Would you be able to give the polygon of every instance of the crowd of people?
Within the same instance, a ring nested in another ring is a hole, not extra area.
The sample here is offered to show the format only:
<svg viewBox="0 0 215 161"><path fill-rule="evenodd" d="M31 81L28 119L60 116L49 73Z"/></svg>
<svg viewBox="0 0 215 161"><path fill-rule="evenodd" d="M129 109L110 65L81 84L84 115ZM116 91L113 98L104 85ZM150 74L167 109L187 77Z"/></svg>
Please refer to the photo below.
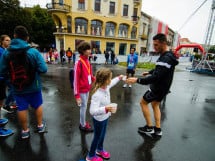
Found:
<svg viewBox="0 0 215 161"><path fill-rule="evenodd" d="M120 81L124 81L124 89L127 85L131 88L133 83L138 83L144 85L150 85L150 89L143 95L140 101L140 105L147 125L142 126L137 129L139 133L154 135L160 137L162 136L162 132L160 124L161 116L160 107L159 109L160 103L169 91L172 81L175 67L178 63L173 53L167 50L167 40L165 34L158 34L153 37L153 43L155 51L161 55L157 60L155 69L148 72L144 72L142 77L134 77L138 62L138 58L135 52L135 48L131 48L127 58L127 67L124 75L122 74L113 78L111 70L108 68L99 68L94 76L92 69L92 65L89 59L92 53L91 46L88 42L83 41L77 46L77 51L73 51L69 48L65 51L61 48L60 55L61 64L64 58L66 55L69 65L73 59L74 67L73 93L76 101L76 103L80 110L80 120L79 129L84 132L93 132L94 136L88 153L86 157L86 161L101 161L104 159L109 159L111 155L104 147L104 143L109 117L116 112L116 105L111 104L110 89L116 85ZM17 109L17 114L21 129L21 138L26 139L30 138L30 131L28 125L28 112L29 104L34 110L37 123L36 129L39 134L44 134L46 131L46 123L43 119L43 114L42 83L40 77L40 75L47 72L48 68L45 60L36 48L29 48L28 39L29 41L29 35L27 29L23 26L17 26L14 30L14 38L10 41L9 36L1 36L1 43L2 51L0 54L0 79L1 86L0 105L4 108L3 103L5 98L11 99L6 104L5 100L5 107L9 106L15 104ZM13 78L9 76L13 72L8 64L11 60L11 52L25 51L25 56L32 62L32 68L34 72L34 76L32 82L22 88L13 83ZM0 118L0 137L4 137L14 134L13 130L4 128L8 121L6 118ZM58 58L57 50L50 48L49 52L47 52L46 58L49 63L55 62ZM112 50L108 50L105 54L106 61L105 64L108 64L110 56L111 62L113 65L116 57ZM90 124L86 117L88 104L88 100L90 100L89 112L93 119L93 125ZM148 103L151 103L154 115L155 123L154 125L152 121ZM78 54L80 54L79 59L73 58L73 56ZM6 86L9 90L6 97ZM7 46L4 46L4 41L6 41Z"/></svg>

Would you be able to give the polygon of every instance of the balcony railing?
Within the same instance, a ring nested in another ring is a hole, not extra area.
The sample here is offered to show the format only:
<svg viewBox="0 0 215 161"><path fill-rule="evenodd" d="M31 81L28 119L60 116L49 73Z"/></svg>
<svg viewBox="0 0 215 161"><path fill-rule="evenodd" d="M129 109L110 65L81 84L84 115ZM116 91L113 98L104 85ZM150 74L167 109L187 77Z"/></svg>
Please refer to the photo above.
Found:
<svg viewBox="0 0 215 161"><path fill-rule="evenodd" d="M136 5L140 4L140 0L133 0L134 4Z"/></svg>
<svg viewBox="0 0 215 161"><path fill-rule="evenodd" d="M134 24L138 24L139 18L139 16L134 15L130 17L132 17L132 20Z"/></svg>
<svg viewBox="0 0 215 161"><path fill-rule="evenodd" d="M143 35L140 35L140 38L143 40L147 40L148 38L149 37L145 34L141 34Z"/></svg>
<svg viewBox="0 0 215 161"><path fill-rule="evenodd" d="M48 3L46 6L49 12L50 11L57 11L66 12L70 12L70 10L71 6L69 5L64 4L60 3Z"/></svg>

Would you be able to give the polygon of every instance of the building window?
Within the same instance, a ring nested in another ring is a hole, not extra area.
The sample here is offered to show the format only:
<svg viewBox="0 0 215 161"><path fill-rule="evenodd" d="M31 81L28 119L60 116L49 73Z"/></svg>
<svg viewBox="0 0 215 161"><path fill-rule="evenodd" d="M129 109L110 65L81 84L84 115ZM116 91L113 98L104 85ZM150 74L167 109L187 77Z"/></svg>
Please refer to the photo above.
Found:
<svg viewBox="0 0 215 161"><path fill-rule="evenodd" d="M91 41L92 53L95 54L101 54L100 45L100 41Z"/></svg>
<svg viewBox="0 0 215 161"><path fill-rule="evenodd" d="M128 5L123 5L123 16L128 16Z"/></svg>
<svg viewBox="0 0 215 161"><path fill-rule="evenodd" d="M63 3L63 0L59 0L59 4L62 5L63 5L64 1Z"/></svg>
<svg viewBox="0 0 215 161"><path fill-rule="evenodd" d="M115 43L113 42L107 42L106 45L106 50L107 52L111 50L114 51L115 51Z"/></svg>
<svg viewBox="0 0 215 161"><path fill-rule="evenodd" d="M101 4L101 0L95 0L95 11L100 12Z"/></svg>
<svg viewBox="0 0 215 161"><path fill-rule="evenodd" d="M109 11L110 14L115 14L115 2L110 2L110 6Z"/></svg>
<svg viewBox="0 0 215 161"><path fill-rule="evenodd" d="M128 36L127 32L128 34L128 25L124 24L120 24L118 34L119 37L127 37Z"/></svg>
<svg viewBox="0 0 215 161"><path fill-rule="evenodd" d="M108 36L113 37L115 34L115 24L111 22L107 22L106 25L105 36Z"/></svg>
<svg viewBox="0 0 215 161"><path fill-rule="evenodd" d="M134 25L132 28L131 35L132 40L133 39L136 39L137 29Z"/></svg>
<svg viewBox="0 0 215 161"><path fill-rule="evenodd" d="M135 22L137 22L139 17L137 16L138 10L138 8L134 8L133 13L133 17L132 15L133 19L131 19Z"/></svg>
<svg viewBox="0 0 215 161"><path fill-rule="evenodd" d="M75 26L77 35L78 34L87 34L87 20L86 20L82 18L76 18L75 21Z"/></svg>
<svg viewBox="0 0 215 161"><path fill-rule="evenodd" d="M78 0L78 9L83 10L85 10L85 0Z"/></svg>
<svg viewBox="0 0 215 161"><path fill-rule="evenodd" d="M71 33L72 32L71 25L71 17L69 15L67 18L67 32Z"/></svg>
<svg viewBox="0 0 215 161"><path fill-rule="evenodd" d="M143 27L142 30L143 28L142 32L144 33L141 34L146 34L146 28L147 24L145 23L143 23Z"/></svg>
<svg viewBox="0 0 215 161"><path fill-rule="evenodd" d="M130 44L130 49L133 48L137 49L136 48L136 44Z"/></svg>
<svg viewBox="0 0 215 161"><path fill-rule="evenodd" d="M64 39L59 39L60 45L60 49L63 48L64 50Z"/></svg>
<svg viewBox="0 0 215 161"><path fill-rule="evenodd" d="M102 22L97 20L92 20L91 23L91 35L94 35L101 36L102 30Z"/></svg>
<svg viewBox="0 0 215 161"><path fill-rule="evenodd" d="M119 55L126 55L127 45L126 43L120 43L119 48Z"/></svg>

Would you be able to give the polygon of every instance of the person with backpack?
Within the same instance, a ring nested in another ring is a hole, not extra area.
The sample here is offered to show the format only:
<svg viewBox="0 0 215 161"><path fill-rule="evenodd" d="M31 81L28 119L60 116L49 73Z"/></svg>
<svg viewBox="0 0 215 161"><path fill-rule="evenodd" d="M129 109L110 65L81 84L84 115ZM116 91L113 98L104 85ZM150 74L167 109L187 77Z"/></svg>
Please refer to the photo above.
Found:
<svg viewBox="0 0 215 161"><path fill-rule="evenodd" d="M43 102L41 88L42 86L40 76L41 73L47 73L47 66L42 56L38 50L30 47L28 43L29 35L27 29L23 26L16 26L14 30L14 38L11 42L10 46L2 56L0 63L0 75L2 76L9 75L9 78L12 84L15 99L18 107L17 112L19 121L22 129L21 134L21 139L25 139L30 137L30 131L28 125L28 109L29 105L35 109L35 114L37 122L37 132L42 133L46 132L46 124L43 120L43 109L42 104Z"/></svg>
<svg viewBox="0 0 215 161"><path fill-rule="evenodd" d="M80 123L79 128L81 131L88 132L93 132L93 128L91 126L87 121L86 123L86 114L89 92L91 88L92 83L95 81L95 77L93 75L92 69L91 65L89 61L89 57L91 53L91 47L89 43L84 41L80 43L78 47L78 51L80 54L80 59L77 61L76 62L74 68L74 83L73 81L74 89L74 94L76 101L77 104L80 108Z"/></svg>
<svg viewBox="0 0 215 161"><path fill-rule="evenodd" d="M4 118L1 118L1 107L3 108L6 106L3 106L4 99L6 98L6 88L5 79L2 77L0 77L0 137L5 137L9 136L13 134L13 130L4 128L4 126L8 123L8 119ZM1 35L0 40L1 44L0 51L0 57L1 59L3 52L4 54L5 48L3 47L9 46L10 42L10 37L7 35ZM11 109L5 110L7 111L11 111Z"/></svg>
<svg viewBox="0 0 215 161"><path fill-rule="evenodd" d="M70 48L70 46L66 52L66 55L68 59L68 64L70 64L72 57L72 52Z"/></svg>
<svg viewBox="0 0 215 161"><path fill-rule="evenodd" d="M16 105L12 89L10 81L6 78L7 79L4 79L6 84L7 90L7 95L3 106L2 109L8 113L14 113L16 108ZM0 50L1 56L5 50L9 47L11 39L10 38L8 35L2 35L0 39L1 39L1 40L0 44L1 43Z"/></svg>

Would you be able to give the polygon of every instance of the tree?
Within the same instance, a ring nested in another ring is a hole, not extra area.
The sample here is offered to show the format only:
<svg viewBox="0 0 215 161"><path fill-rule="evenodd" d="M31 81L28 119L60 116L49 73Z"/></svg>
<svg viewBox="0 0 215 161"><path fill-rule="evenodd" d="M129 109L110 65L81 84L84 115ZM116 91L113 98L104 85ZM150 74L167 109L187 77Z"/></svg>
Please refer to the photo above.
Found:
<svg viewBox="0 0 215 161"><path fill-rule="evenodd" d="M210 53L214 53L215 55L215 45L214 45L210 47L208 51Z"/></svg>
<svg viewBox="0 0 215 161"><path fill-rule="evenodd" d="M11 37L13 36L13 32L14 26L18 23L17 21L19 10L20 10L19 5L19 1L17 0L0 0L0 24L1 22L0 30L0 34L7 34Z"/></svg>
<svg viewBox="0 0 215 161"><path fill-rule="evenodd" d="M52 17L48 14L46 9L42 9L38 4L37 6L33 7L31 11L32 12L31 23L31 32L32 30L31 36L31 40L36 43L39 44L40 48L42 49L46 47L50 47L54 42L55 41L53 33L55 29L55 26Z"/></svg>
<svg viewBox="0 0 215 161"><path fill-rule="evenodd" d="M13 37L13 32L14 28L18 25L22 25L26 27L28 29L30 36L30 42L32 41L40 45L41 50L42 49L46 47L50 47L54 42L54 37L53 33L55 29L55 26L53 21L50 15L48 14L46 9L41 9L39 5L32 8L23 8L18 5L20 5L18 0L0 0L0 30L0 35L5 34L9 35L12 39Z"/></svg>

